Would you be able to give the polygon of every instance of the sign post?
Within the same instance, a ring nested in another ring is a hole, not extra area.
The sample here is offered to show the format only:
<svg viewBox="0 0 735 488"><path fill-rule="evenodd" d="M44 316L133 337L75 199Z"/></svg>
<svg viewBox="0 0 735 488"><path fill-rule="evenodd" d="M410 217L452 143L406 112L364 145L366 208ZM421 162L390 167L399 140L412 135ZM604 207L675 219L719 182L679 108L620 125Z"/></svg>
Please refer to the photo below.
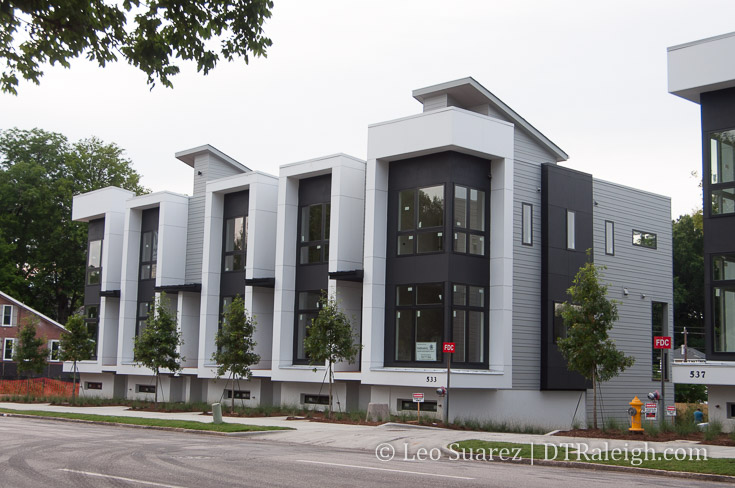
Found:
<svg viewBox="0 0 735 488"><path fill-rule="evenodd" d="M664 350L672 348L672 337L662 336L654 336L654 348L661 350L660 366L661 380L661 395L660 402L662 413L665 407L665 389L666 365L665 358L666 354ZM660 423L662 424L666 421L663 413L660 418Z"/></svg>
<svg viewBox="0 0 735 488"><path fill-rule="evenodd" d="M445 428L448 424L449 420L449 407L450 387L451 365L451 356L455 351L455 343L451 342L443 342L443 351L447 356L447 383L446 394L444 404L444 422Z"/></svg>
<svg viewBox="0 0 735 488"><path fill-rule="evenodd" d="M422 393L413 393L413 402L417 404L417 421L419 425L420 423L420 404L423 403L424 399L424 394Z"/></svg>

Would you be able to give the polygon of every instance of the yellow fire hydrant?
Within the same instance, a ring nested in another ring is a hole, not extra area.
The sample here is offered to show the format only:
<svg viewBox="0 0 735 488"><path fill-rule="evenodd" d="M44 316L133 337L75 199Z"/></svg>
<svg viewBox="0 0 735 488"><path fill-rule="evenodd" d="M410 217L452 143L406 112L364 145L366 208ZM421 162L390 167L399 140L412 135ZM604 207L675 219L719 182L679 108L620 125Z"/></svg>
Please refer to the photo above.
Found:
<svg viewBox="0 0 735 488"><path fill-rule="evenodd" d="M643 403L636 395L633 400L628 404L632 407L627 410L631 417L631 426L628 431L637 432L643 432L644 430L641 423L641 408L643 405Z"/></svg>

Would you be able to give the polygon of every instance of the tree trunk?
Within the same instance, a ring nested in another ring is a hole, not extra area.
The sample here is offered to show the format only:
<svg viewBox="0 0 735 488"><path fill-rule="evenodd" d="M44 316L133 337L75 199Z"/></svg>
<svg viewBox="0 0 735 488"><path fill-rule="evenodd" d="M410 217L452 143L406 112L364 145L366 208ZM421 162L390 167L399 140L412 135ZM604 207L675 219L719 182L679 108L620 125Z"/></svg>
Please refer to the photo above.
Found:
<svg viewBox="0 0 735 488"><path fill-rule="evenodd" d="M332 415L332 386L333 380L332 365L332 361L330 360L328 364L329 372L329 397L328 414L328 418L330 419L332 418L331 413Z"/></svg>
<svg viewBox="0 0 735 488"><path fill-rule="evenodd" d="M156 381L154 390L155 394L154 400L156 407L158 404L158 399L157 401L158 395L158 386L159 378L158 371L156 371L155 379L156 378L155 383Z"/></svg>
<svg viewBox="0 0 735 488"><path fill-rule="evenodd" d="M597 397L596 380L596 376L593 371L592 377L593 387L593 429L597 429L598 426L597 421Z"/></svg>

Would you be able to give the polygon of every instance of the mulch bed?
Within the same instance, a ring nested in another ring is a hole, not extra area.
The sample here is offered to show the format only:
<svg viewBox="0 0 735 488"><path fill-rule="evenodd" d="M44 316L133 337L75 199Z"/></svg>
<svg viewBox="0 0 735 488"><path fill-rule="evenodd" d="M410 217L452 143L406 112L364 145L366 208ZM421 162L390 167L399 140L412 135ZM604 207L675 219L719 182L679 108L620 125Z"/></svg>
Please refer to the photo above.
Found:
<svg viewBox="0 0 735 488"><path fill-rule="evenodd" d="M692 441L705 444L735 447L735 443L728 434L721 434L715 440L706 441L702 432L697 432L686 435L677 434L676 432L660 432L656 435L652 435L647 433L634 433L625 431L593 429L574 429L566 431L559 431L553 435L560 436L591 438L600 438L626 440L633 440L653 442L665 442L683 440Z"/></svg>

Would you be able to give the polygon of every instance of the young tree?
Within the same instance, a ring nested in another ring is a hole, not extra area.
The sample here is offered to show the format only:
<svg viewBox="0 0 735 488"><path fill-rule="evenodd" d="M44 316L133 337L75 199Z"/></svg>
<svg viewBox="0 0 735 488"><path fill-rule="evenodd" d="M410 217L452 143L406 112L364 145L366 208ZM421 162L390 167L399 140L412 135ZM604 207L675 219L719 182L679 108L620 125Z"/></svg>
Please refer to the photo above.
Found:
<svg viewBox="0 0 735 488"><path fill-rule="evenodd" d="M46 366L46 359L48 355L48 350L44 346L45 340L36 336L36 329L38 322L37 317L32 317L26 320L19 333L18 338L13 351L13 359L17 364L18 372L22 374L30 372L41 374ZM30 378L27 379L28 391L30 394Z"/></svg>
<svg viewBox="0 0 735 488"><path fill-rule="evenodd" d="M567 291L571 298L571 303L565 302L562 306L561 314L567 327L567 337L558 340L558 348L568 363L568 368L579 373L587 379L592 381L593 397L593 427L597 429L597 385L613 378L634 364L635 359L617 350L614 341L610 339L608 333L618 319L618 314L616 302L607 298L607 285L600 283L600 272L605 267L597 267L589 260L578 272L571 286Z"/></svg>
<svg viewBox="0 0 735 488"><path fill-rule="evenodd" d="M264 56L272 41L263 35L263 22L271 16L272 0L236 0L172 2L160 0L106 1L59 0L55 1L0 1L0 57L7 65L0 77L0 91L16 94L19 76L38 84L42 74L41 65L48 62L70 68L69 61L83 54L103 67L121 56L130 64L137 67L148 75L148 82L152 87L157 79L165 86L171 87L170 77L180 72L175 59L196 61L197 69L206 75L222 57L229 61L241 56L248 63L248 54Z"/></svg>
<svg viewBox="0 0 735 488"><path fill-rule="evenodd" d="M218 366L217 371L218 378L229 372L232 386L232 393L231 412L234 412L235 388L235 382L241 379L249 380L251 376L250 366L260 362L260 356L253 351L257 344L253 338L257 323L254 317L248 314L245 308L243 299L238 295L223 311L220 327L215 336L215 342L217 349L212 358Z"/></svg>
<svg viewBox="0 0 735 488"><path fill-rule="evenodd" d="M683 344L683 337L682 333L685 327L688 332L688 347L704 350L705 343L704 324L704 263L703 240L704 240L702 210L700 209L689 215L682 215L672 223L674 286L674 318L675 340L678 344Z"/></svg>
<svg viewBox="0 0 735 488"><path fill-rule="evenodd" d="M95 344L88 332L87 327L81 315L72 315L68 320L65 326L66 330L62 335L60 339L60 359L63 361L73 361L73 400L76 396L77 363L91 358L94 351Z"/></svg>
<svg viewBox="0 0 735 488"><path fill-rule="evenodd" d="M307 331L307 336L304 341L304 350L310 359L310 365L327 363L329 380L329 394L328 417L331 419L333 387L333 365L339 361L347 361L353 364L363 345L356 343L358 339L353 331L350 321L346 315L340 308L335 297L331 297L324 293L321 297L319 303L320 310L317 317L313 320Z"/></svg>
<svg viewBox="0 0 735 488"><path fill-rule="evenodd" d="M179 348L183 343L180 332L177 327L176 317L170 312L167 304L168 300L164 292L155 300L155 304L140 335L136 336L134 342L134 352L135 360L141 365L150 369L155 373L156 382L155 395L155 403L157 404L160 381L160 369L166 369L173 373L181 371L180 361L185 360L180 356Z"/></svg>

